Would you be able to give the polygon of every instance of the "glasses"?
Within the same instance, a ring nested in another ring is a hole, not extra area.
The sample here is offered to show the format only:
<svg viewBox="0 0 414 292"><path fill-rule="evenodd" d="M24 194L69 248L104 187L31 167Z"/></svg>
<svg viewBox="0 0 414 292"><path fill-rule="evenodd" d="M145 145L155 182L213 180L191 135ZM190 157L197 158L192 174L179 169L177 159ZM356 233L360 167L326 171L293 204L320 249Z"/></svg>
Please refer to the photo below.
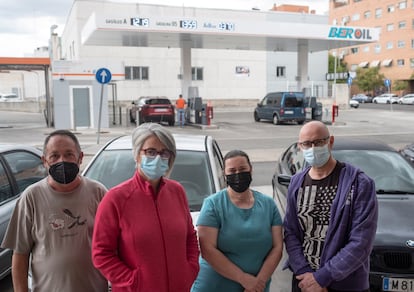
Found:
<svg viewBox="0 0 414 292"><path fill-rule="evenodd" d="M330 138L329 136L321 139L317 139L313 141L309 141L299 142L297 143L304 149L308 149L312 147L312 144L315 147L320 147L325 145L327 140Z"/></svg>
<svg viewBox="0 0 414 292"><path fill-rule="evenodd" d="M158 155L160 155L161 158L167 160L172 156L172 154L169 150L165 149L164 149L160 151L155 150L157 149L151 148L146 148L148 149L144 149L140 150L143 151L146 156L150 158L154 158Z"/></svg>

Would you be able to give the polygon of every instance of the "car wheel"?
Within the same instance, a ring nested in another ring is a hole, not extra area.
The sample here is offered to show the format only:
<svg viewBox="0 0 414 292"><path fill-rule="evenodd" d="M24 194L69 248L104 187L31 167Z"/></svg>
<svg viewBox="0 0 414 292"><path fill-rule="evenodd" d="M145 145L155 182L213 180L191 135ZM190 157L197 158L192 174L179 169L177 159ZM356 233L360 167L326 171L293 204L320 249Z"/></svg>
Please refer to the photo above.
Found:
<svg viewBox="0 0 414 292"><path fill-rule="evenodd" d="M168 122L169 126L174 126L175 125L175 121L173 120L171 120Z"/></svg>
<svg viewBox="0 0 414 292"><path fill-rule="evenodd" d="M259 119L257 112L254 112L254 119L257 123L258 122L260 121L260 117Z"/></svg>
<svg viewBox="0 0 414 292"><path fill-rule="evenodd" d="M135 120L132 113L132 110L129 111L130 121L131 123L135 123Z"/></svg>
<svg viewBox="0 0 414 292"><path fill-rule="evenodd" d="M274 114L273 117L272 121L274 125L276 125L280 124L279 118L278 118L277 114Z"/></svg>
<svg viewBox="0 0 414 292"><path fill-rule="evenodd" d="M143 123L144 123L144 121L140 113L139 115L138 113L137 124L140 125Z"/></svg>
<svg viewBox="0 0 414 292"><path fill-rule="evenodd" d="M372 102L376 104L377 102L377 100L375 100Z"/></svg>

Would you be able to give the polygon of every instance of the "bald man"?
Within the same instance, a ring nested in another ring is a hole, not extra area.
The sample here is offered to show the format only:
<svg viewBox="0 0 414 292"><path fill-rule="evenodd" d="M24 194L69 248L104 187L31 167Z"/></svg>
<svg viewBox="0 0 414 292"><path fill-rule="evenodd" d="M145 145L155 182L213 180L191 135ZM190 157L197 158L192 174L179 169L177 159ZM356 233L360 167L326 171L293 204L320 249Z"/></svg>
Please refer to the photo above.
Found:
<svg viewBox="0 0 414 292"><path fill-rule="evenodd" d="M286 215L284 221L284 237L286 248L289 258L287 264L293 273L292 286L292 291L296 292L345 291L369 291L369 257L371 252L376 231L378 214L378 204L376 196L374 181L359 169L347 163L335 160L331 153L335 138L330 134L326 125L319 121L311 121L303 126L299 133L298 146L303 153L304 158L309 166L301 172L294 175L288 189Z"/></svg>

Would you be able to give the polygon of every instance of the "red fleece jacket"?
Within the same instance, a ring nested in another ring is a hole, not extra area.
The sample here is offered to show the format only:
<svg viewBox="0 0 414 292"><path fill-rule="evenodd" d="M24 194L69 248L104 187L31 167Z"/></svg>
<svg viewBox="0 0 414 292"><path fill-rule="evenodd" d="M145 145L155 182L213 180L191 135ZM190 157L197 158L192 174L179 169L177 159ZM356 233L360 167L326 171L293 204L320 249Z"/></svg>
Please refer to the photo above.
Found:
<svg viewBox="0 0 414 292"><path fill-rule="evenodd" d="M184 189L177 181L162 178L157 195L150 184L136 172L132 178L113 188L107 193L99 205L96 216L93 235L92 248L93 263L112 284L112 292L131 291L181 292L189 291L199 271L198 259L199 252L196 234L192 221Z"/></svg>

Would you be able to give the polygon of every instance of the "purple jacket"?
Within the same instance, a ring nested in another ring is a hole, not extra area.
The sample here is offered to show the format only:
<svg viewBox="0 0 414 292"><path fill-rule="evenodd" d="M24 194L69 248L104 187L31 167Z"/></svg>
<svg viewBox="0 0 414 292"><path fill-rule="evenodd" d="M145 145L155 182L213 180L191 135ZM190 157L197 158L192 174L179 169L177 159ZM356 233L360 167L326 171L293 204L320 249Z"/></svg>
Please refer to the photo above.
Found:
<svg viewBox="0 0 414 292"><path fill-rule="evenodd" d="M369 288L369 259L376 231L378 215L378 205L374 181L360 170L345 162L339 178L337 194L331 208L331 217L321 257L320 269L313 271L304 256L302 247L303 239L303 232L299 224L297 214L297 194L309 169L294 175L288 189L286 215L284 221L284 241L289 258L287 264L295 275L302 274L306 272L313 272L316 280L322 287L329 287L333 289L353 291L357 290L361 291Z"/></svg>

